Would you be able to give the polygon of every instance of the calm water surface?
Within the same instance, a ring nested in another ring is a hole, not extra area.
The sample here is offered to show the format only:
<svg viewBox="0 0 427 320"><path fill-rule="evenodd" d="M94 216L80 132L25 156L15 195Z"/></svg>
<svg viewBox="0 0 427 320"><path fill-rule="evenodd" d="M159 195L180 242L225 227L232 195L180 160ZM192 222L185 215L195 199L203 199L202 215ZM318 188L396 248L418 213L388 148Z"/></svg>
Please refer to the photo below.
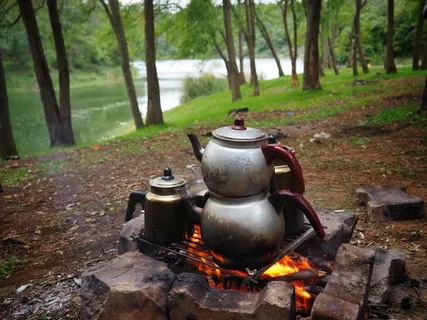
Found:
<svg viewBox="0 0 427 320"><path fill-rule="evenodd" d="M72 118L75 135L77 143L94 142L111 138L128 133L134 130L132 117L124 83L112 83L114 84L101 86L88 84L84 87L71 89ZM49 145L49 139L41 104L39 92L27 92L16 94L10 94L9 98L11 118L15 139L20 155L25 155L45 150ZM185 77L198 75L203 72L208 72L220 77L225 77L226 71L222 59L202 60L166 60L157 62L157 67L161 96L161 103L163 112L177 106L181 97L182 84ZM134 65L139 75L135 83L141 113L145 116L147 102L146 97L145 67L144 62L135 62ZM273 59L257 59L257 69L259 77L266 80L278 77L277 67ZM291 74L289 59L282 59L282 64L285 74ZM297 72L302 72L303 68L302 62L298 61ZM245 61L245 72L249 73L249 61Z"/></svg>

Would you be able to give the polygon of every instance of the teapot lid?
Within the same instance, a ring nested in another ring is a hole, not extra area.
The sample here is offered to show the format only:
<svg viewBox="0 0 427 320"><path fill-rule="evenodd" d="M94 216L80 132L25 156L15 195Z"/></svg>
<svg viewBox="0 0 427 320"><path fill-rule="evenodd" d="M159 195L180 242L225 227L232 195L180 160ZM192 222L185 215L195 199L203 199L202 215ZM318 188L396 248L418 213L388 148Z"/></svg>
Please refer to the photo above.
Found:
<svg viewBox="0 0 427 320"><path fill-rule="evenodd" d="M217 129L213 132L213 136L217 138L222 140L242 142L253 142L265 140L267 138L266 134L262 131L258 129L252 128L248 128L244 126L244 119L240 117L235 119L234 124L235 125L223 127Z"/></svg>
<svg viewBox="0 0 427 320"><path fill-rule="evenodd" d="M172 170L169 168L165 168L163 174L163 176L152 179L149 183L151 187L162 188L173 188L185 185L187 181L182 177L180 176L173 176L172 174Z"/></svg>

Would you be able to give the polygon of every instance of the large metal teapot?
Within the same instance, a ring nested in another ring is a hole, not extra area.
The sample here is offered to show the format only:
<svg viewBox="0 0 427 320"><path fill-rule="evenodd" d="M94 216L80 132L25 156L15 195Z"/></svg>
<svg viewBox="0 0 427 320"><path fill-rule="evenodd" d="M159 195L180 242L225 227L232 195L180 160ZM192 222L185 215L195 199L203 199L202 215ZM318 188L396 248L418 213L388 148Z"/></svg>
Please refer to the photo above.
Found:
<svg viewBox="0 0 427 320"><path fill-rule="evenodd" d="M323 238L325 233L316 213L308 202L300 195L287 190L280 190L271 195L267 190L253 196L241 198L229 198L211 193L203 209L195 205L184 188L176 189L183 199L188 212L196 223L200 224L202 237L205 247L209 250L217 264L229 268L243 269L247 267L252 268L258 268L267 264L274 258L284 234L285 223L282 212L283 206L293 204L303 212L313 227L318 237Z"/></svg>
<svg viewBox="0 0 427 320"><path fill-rule="evenodd" d="M195 134L189 134L188 136L192 144L196 158L201 162L201 167L204 180L209 190L215 194L227 197L245 197L255 195L266 190L270 182L274 169L272 164L274 160L279 159L283 160L288 166L295 177L297 182L297 192L301 194L305 191L304 182L300 165L292 152L275 143L268 143L268 136L262 131L257 129L245 127L243 118L237 118L232 126L223 127L219 128L212 132L212 138L204 150L201 146L198 139Z"/></svg>

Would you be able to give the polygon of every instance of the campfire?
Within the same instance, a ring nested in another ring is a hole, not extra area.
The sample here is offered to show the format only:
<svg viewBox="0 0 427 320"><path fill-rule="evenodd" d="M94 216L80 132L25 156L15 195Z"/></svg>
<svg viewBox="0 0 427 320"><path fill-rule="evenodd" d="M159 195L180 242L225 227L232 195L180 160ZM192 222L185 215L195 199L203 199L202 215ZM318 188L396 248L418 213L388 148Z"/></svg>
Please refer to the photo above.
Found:
<svg viewBox="0 0 427 320"><path fill-rule="evenodd" d="M190 256L204 263L189 259L188 263L199 271L207 276L210 287L222 290L235 290L247 292L259 292L268 281L287 281L293 283L295 290L295 302L298 313L309 314L315 294L308 292L312 287L318 294L321 288L315 284L318 279L328 274L315 266L306 258L296 253L288 254L282 258L263 272L258 283L244 283L237 275L243 278L247 278L251 274L240 270L228 270L225 272L211 260L213 255L217 261L223 260L222 256L213 252L209 252L199 249L203 244L200 226L195 225L191 236L186 236L189 240L187 250ZM209 266L213 265L217 267Z"/></svg>

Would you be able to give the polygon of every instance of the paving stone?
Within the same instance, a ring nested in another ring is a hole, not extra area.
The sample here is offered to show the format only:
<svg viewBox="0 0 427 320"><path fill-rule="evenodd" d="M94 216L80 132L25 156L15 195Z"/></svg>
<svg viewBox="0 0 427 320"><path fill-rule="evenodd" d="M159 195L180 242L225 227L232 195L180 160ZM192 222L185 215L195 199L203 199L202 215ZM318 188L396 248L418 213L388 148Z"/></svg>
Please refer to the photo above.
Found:
<svg viewBox="0 0 427 320"><path fill-rule="evenodd" d="M386 303L390 295L391 285L401 283L405 280L406 272L405 266L406 266L406 254L396 249L386 250L379 248L376 251L375 260L372 277L369 298L370 303L377 304L381 304Z"/></svg>
<svg viewBox="0 0 427 320"><path fill-rule="evenodd" d="M373 268L375 257L375 251L370 249L357 247L347 244L343 244L338 251L335 260L335 267L327 284L323 292L324 294L358 305L359 309L357 319L363 319L365 314ZM320 312L318 309L316 312Z"/></svg>
<svg viewBox="0 0 427 320"><path fill-rule="evenodd" d="M286 320L295 318L295 299L293 285L288 283L276 281L269 282L265 288L259 293L235 291L233 290L219 290L210 287L206 279L198 274L182 273L175 280L168 296L170 315L170 320L207 319L223 320L254 319L270 320L281 319Z"/></svg>
<svg viewBox="0 0 427 320"><path fill-rule="evenodd" d="M356 196L362 203L367 204L368 214L374 221L383 221L406 220L424 218L424 201L419 197L409 195L406 191L406 188L401 186L385 185L378 186L373 186L356 189Z"/></svg>
<svg viewBox="0 0 427 320"><path fill-rule="evenodd" d="M349 302L336 297L334 297L324 293L319 294L314 303L312 308L311 317L312 320L353 320L360 319L359 313L360 311L360 307L358 304Z"/></svg>
<svg viewBox="0 0 427 320"><path fill-rule="evenodd" d="M168 319L167 296L175 276L167 267L165 264L149 257L138 252L128 252L114 259L105 265L95 270L89 270L82 275L81 290L82 306L81 315L81 319L102 320L114 320L118 319L125 320L148 319Z"/></svg>
<svg viewBox="0 0 427 320"><path fill-rule="evenodd" d="M330 260L333 260L341 244L349 242L351 240L353 232L357 222L357 216L350 212L345 211L336 213L332 211L325 209L316 208L316 211L322 224L325 228L325 235L324 239L321 239L314 237L303 243L296 251L306 256L314 256L320 258L326 258Z"/></svg>
<svg viewBox="0 0 427 320"><path fill-rule="evenodd" d="M143 214L129 221L123 226L122 231L120 235L118 249L118 254L120 255L127 252L134 251L138 250L138 248L136 240L144 229L144 214Z"/></svg>

